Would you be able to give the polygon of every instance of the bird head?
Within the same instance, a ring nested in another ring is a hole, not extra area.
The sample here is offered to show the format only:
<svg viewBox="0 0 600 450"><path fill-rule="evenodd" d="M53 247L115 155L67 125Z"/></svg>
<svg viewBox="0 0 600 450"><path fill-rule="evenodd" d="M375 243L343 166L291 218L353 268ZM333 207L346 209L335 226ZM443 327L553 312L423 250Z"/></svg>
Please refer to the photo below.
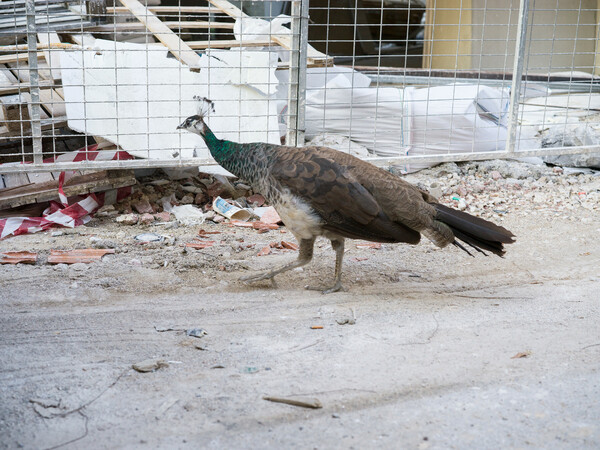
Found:
<svg viewBox="0 0 600 450"><path fill-rule="evenodd" d="M200 134L204 129L205 125L201 116L197 115L193 115L184 120L176 129L184 129L191 132L196 134Z"/></svg>
<svg viewBox="0 0 600 450"><path fill-rule="evenodd" d="M206 125L203 119L211 113L215 111L214 106L214 102L204 97L203 98L197 95L192 98L198 103L197 108L197 114L189 117L176 128L179 129L184 129L195 134L204 135L206 130Z"/></svg>

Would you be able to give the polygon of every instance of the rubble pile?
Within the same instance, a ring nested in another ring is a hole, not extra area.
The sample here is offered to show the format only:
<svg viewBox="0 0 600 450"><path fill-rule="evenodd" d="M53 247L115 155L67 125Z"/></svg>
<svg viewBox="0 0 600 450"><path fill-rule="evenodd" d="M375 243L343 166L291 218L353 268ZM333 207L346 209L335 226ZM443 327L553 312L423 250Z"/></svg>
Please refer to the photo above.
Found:
<svg viewBox="0 0 600 450"><path fill-rule="evenodd" d="M591 212L600 210L600 173L589 170L580 170L523 163L514 161L494 160L459 164L448 163L408 176L407 179L438 198L445 204L491 220L501 220L507 214L518 211L525 215L530 214L537 214L558 216L570 220L580 220L577 211L583 209Z"/></svg>
<svg viewBox="0 0 600 450"><path fill-rule="evenodd" d="M193 205L203 212L204 219L216 223L221 223L227 220L224 216L217 214L213 209L213 203L216 198L220 197L242 208L256 208L265 205L265 199L259 194L253 192L251 187L241 181L222 176L203 173L179 180L172 180L162 174L156 176L141 178L132 195L118 204L105 206L99 210L96 216L114 218L115 222L124 225L146 225L169 222L174 219L173 214L165 209L165 200L170 206Z"/></svg>

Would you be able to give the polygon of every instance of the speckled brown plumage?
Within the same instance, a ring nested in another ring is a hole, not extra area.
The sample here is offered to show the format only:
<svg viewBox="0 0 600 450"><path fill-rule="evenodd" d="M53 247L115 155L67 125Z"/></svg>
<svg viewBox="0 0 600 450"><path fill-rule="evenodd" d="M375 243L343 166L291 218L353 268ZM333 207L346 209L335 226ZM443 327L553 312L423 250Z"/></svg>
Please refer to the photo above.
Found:
<svg viewBox="0 0 600 450"><path fill-rule="evenodd" d="M422 233L441 248L453 243L469 253L457 240L461 240L478 251L487 250L500 256L504 253L503 244L512 243L515 237L507 230L490 222L439 204L432 196L391 173L345 153L323 147L290 147L261 143L241 144L216 138L201 116L192 116L179 126L202 136L216 161L227 170L246 180L276 208L286 226L295 236L300 244L299 259L282 267L262 274L246 277L245 281L273 280L275 275L308 263L312 258L312 249L317 236L329 238L336 253L335 285L323 292L334 292L341 288L341 271L345 238L360 239L378 242L418 244Z"/></svg>

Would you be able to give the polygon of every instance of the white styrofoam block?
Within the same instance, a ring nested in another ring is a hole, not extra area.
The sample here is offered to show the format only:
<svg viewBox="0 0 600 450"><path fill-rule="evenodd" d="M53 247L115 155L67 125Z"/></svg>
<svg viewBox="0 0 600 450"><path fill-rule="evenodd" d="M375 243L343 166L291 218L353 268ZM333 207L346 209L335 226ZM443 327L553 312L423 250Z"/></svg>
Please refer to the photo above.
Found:
<svg viewBox="0 0 600 450"><path fill-rule="evenodd" d="M96 51L62 51L61 58L65 98L69 128L80 132L105 138L135 156L156 159L165 159L197 157L210 157L201 137L175 129L187 117L196 113L195 95L208 97L215 102L215 113L210 116L208 123L218 137L243 142L262 142L279 143L275 94L278 81L275 75L277 61L270 53L232 50L215 50L201 56L200 72L192 72L172 57L162 45L122 43L96 39L93 46Z"/></svg>

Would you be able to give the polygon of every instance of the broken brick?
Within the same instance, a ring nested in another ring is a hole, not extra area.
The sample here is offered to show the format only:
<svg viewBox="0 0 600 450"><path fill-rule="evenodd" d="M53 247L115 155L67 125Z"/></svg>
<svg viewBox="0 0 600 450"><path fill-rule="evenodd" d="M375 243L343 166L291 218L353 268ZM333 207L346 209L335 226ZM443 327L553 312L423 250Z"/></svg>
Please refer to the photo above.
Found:
<svg viewBox="0 0 600 450"><path fill-rule="evenodd" d="M266 209L260 218L260 221L266 223L276 224L282 221L276 210L271 206Z"/></svg>
<svg viewBox="0 0 600 450"><path fill-rule="evenodd" d="M19 252L15 251L9 251L0 253L0 264L16 264L20 263L29 264L34 264L37 260L37 253L30 252L26 251Z"/></svg>
<svg viewBox="0 0 600 450"><path fill-rule="evenodd" d="M154 222L155 219L153 215L148 213L145 213L141 215L139 219L139 222L143 224L149 224L153 222Z"/></svg>
<svg viewBox="0 0 600 450"><path fill-rule="evenodd" d="M255 204L257 208L265 204L265 198L261 195L259 194L256 194L249 196L246 200L249 205Z"/></svg>
<svg viewBox="0 0 600 450"><path fill-rule="evenodd" d="M139 217L138 215L131 213L132 214L127 214L121 215L115 218L115 222L125 225L134 225L138 223Z"/></svg>
<svg viewBox="0 0 600 450"><path fill-rule="evenodd" d="M265 256L271 253L271 249L269 246L265 246L267 247L263 247L258 253L257 256Z"/></svg>
<svg viewBox="0 0 600 450"><path fill-rule="evenodd" d="M50 250L50 255L48 258L48 264L63 264L88 263L101 260L102 257L107 254L115 254L115 249L75 249L73 250Z"/></svg>
<svg viewBox="0 0 600 450"><path fill-rule="evenodd" d="M149 214L154 212L151 205L150 204L147 199L143 199L141 200L133 203L132 205L133 209L134 209L140 214L148 213Z"/></svg>
<svg viewBox="0 0 600 450"><path fill-rule="evenodd" d="M162 212L154 214L154 218L161 221L166 222L170 221L171 217L171 213L166 211Z"/></svg>

